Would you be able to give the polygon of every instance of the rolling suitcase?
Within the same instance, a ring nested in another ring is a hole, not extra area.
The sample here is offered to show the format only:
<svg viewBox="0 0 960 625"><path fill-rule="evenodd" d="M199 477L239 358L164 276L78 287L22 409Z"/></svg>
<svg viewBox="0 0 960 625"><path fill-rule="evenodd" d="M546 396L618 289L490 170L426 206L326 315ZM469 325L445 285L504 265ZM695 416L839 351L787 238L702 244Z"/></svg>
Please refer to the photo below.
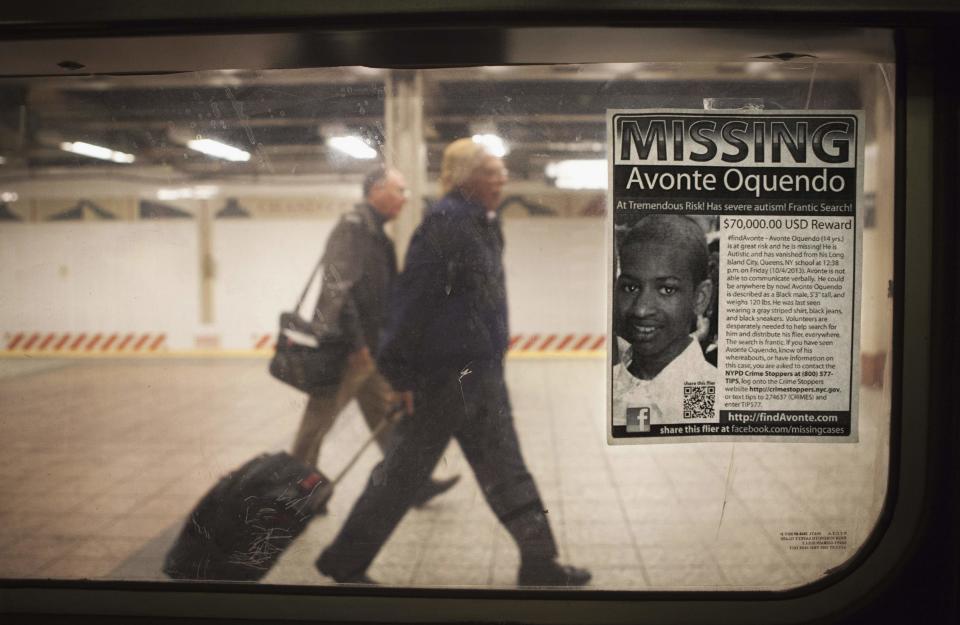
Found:
<svg viewBox="0 0 960 625"><path fill-rule="evenodd" d="M256 581L264 577L286 549L303 531L316 515L326 513L326 505L337 483L342 479L380 432L393 419L393 415L379 424L334 480L283 452L257 456L219 480L217 484L204 495L190 514L165 559L163 570L171 579L206 581Z"/></svg>

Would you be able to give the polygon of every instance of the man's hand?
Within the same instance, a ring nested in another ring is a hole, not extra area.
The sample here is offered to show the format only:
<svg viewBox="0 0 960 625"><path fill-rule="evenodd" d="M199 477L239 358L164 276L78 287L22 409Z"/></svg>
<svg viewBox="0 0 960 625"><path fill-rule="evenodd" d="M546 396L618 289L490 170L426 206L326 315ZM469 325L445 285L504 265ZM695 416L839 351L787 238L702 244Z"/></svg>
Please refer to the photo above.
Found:
<svg viewBox="0 0 960 625"><path fill-rule="evenodd" d="M366 369L374 367L374 363L368 347L365 346L349 355L347 360L349 368L358 369Z"/></svg>
<svg viewBox="0 0 960 625"><path fill-rule="evenodd" d="M394 422L398 422L404 417L412 415L413 409L413 391L393 391L389 396L389 400L391 404L390 412L388 418Z"/></svg>
<svg viewBox="0 0 960 625"><path fill-rule="evenodd" d="M413 415L414 405L414 399L412 391L403 391L398 393L399 399L404 409L404 414L408 416Z"/></svg>

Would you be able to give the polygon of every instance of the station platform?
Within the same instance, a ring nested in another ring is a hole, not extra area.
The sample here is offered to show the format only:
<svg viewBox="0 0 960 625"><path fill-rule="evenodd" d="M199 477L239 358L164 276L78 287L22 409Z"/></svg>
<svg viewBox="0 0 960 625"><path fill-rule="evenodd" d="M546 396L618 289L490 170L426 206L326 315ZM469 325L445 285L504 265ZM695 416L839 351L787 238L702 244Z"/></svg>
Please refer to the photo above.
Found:
<svg viewBox="0 0 960 625"><path fill-rule="evenodd" d="M763 443L696 443L608 446L605 439L605 359L593 358L509 359L506 374L525 459L542 492L563 561L592 570L591 589L629 590L726 589L788 589L814 582L852 557L873 529L883 501L887 479L889 411L878 391L862 390L859 444ZM2 359L0 368L0 577L163 581L162 558L193 504L219 477L260 452L289 448L307 397L270 378L264 358L90 360ZM451 444L438 466L435 476L464 475L458 486L423 508L411 510L368 571L379 583L396 586L514 588L519 557L514 544L488 508L456 443ZM317 572L312 562L334 536L381 454L372 445L337 489L327 515L316 519L261 583L317 586L335 583ZM321 452L320 468L329 475L336 473L362 441L367 431L354 403L338 419ZM798 531L836 537L816 548L798 549Z"/></svg>

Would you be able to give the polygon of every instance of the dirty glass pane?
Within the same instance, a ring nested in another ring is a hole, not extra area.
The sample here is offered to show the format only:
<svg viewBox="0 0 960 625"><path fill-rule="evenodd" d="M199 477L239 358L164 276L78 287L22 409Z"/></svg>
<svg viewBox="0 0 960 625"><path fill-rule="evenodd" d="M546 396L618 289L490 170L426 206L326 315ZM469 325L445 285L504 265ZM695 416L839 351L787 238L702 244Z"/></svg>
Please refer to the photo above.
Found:
<svg viewBox="0 0 960 625"><path fill-rule="evenodd" d="M451 489L407 511L364 572L382 585L426 587L516 588L521 557L511 533L528 502L550 527L558 561L590 571L588 588L634 590L732 590L792 588L816 581L854 556L875 527L886 492L889 447L893 221L893 66L873 63L826 63L800 58L733 63L626 63L392 71L364 68L208 72L161 76L4 79L0 84L0 351L0 574L5 578L99 579L169 581L164 560L199 500L222 477L260 454L292 449L309 397L268 374L281 312L293 310L334 228L361 198L364 177L383 161L403 175L402 212L385 225L401 264L423 215L440 202L442 150L456 139L474 138L500 157L509 175L497 204L510 321L504 376L510 403L498 389L467 387L461 402L496 428L441 449L432 479L461 478ZM859 442L854 444L712 443L614 447L605 442L607 247L606 109L709 109L717 99L752 103L766 110L863 110L865 140ZM315 392L337 414L319 450L320 478L299 475L284 503L308 497L351 464L323 510L288 547L275 516L254 542L227 558L265 583L322 586L338 583L315 568L315 560L335 538L365 486L405 482L395 471L424 469L375 468L383 457L353 396L376 399L369 373L350 390ZM519 487L490 478L490 465L513 463L509 414L529 473L524 497L501 495ZM373 280L363 242L340 248L340 285ZM389 309L397 302L379 292L373 299ZM535 573L519 581L550 583Z"/></svg>

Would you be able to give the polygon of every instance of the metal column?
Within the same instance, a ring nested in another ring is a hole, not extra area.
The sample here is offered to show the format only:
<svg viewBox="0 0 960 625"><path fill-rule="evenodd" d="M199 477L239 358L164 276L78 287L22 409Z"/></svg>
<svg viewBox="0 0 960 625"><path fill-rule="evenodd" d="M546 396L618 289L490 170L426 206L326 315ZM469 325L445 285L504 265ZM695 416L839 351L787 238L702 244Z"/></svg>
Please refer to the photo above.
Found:
<svg viewBox="0 0 960 625"><path fill-rule="evenodd" d="M400 171L406 179L410 195L404 210L391 226L400 262L402 264L410 237L422 218L424 204L423 199L427 193L426 166L426 152L424 140L423 107L423 80L421 72L416 70L392 70L386 80L385 111L385 148L386 164Z"/></svg>

